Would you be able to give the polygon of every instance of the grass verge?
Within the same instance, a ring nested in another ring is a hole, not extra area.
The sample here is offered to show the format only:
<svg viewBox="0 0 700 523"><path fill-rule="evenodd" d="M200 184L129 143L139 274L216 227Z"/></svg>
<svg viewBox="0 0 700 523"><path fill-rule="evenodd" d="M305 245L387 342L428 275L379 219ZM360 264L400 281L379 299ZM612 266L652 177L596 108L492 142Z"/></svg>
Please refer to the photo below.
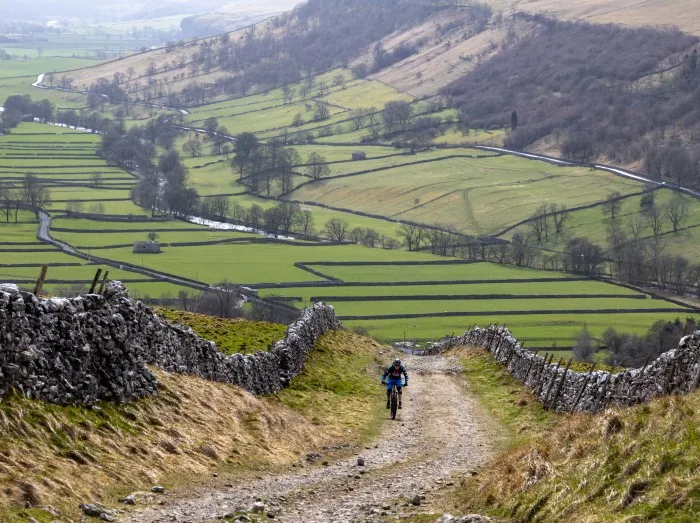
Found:
<svg viewBox="0 0 700 523"><path fill-rule="evenodd" d="M471 347L460 347L449 351L447 355L459 357L464 367L464 374L470 392L475 395L490 416L504 426L509 434L509 444L516 444L546 433L553 427L557 420L556 415L544 409L529 389L511 377L506 368L497 362L493 356L483 349Z"/></svg>
<svg viewBox="0 0 700 523"><path fill-rule="evenodd" d="M98 408L62 407L24 398L17 394L6 395L0 406L0 521L17 522L33 517L41 523L78 516L78 503L98 502L113 508L118 507L117 499L131 492L139 492L138 499L148 502L154 498L148 491L153 484L160 484L169 489L182 490L204 485L215 485L259 471L282 470L297 462L303 453L340 443L360 444L376 434L380 426L381 405L373 376L380 346L372 340L344 332L334 332L323 336L310 356L303 374L277 396L255 397L239 388L153 369L159 381L159 395L124 405L101 404ZM48 505L56 508L56 515L42 509Z"/></svg>
<svg viewBox="0 0 700 523"><path fill-rule="evenodd" d="M268 350L274 342L281 339L285 336L287 325L249 321L239 319L220 318L213 316L182 311L161 309L156 311L171 322L176 323L190 327L200 337L216 342L218 350L227 354L239 353L248 354Z"/></svg>
<svg viewBox="0 0 700 523"><path fill-rule="evenodd" d="M281 403L303 414L314 423L333 434L362 443L370 440L378 434L384 417L382 392L377 385L381 360L379 353L381 345L371 339L343 331L333 331L322 336L310 354L302 374L294 379L290 387L280 392L278 396Z"/></svg>
<svg viewBox="0 0 700 523"><path fill-rule="evenodd" d="M464 360L468 384L492 415L511 431L513 436L507 448L477 476L465 478L455 494L453 510L459 512L478 512L515 521L697 521L700 513L700 393L661 398L644 405L622 410L609 410L602 414L557 415L544 411L525 388L516 382L486 353L477 349L457 349L455 353Z"/></svg>

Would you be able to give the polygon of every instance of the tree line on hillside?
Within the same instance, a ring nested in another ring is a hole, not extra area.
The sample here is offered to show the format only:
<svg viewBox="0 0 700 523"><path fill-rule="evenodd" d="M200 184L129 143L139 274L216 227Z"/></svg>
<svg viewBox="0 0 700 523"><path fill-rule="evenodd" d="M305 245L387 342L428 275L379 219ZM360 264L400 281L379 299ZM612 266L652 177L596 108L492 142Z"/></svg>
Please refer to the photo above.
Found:
<svg viewBox="0 0 700 523"><path fill-rule="evenodd" d="M683 337L694 332L696 325L694 318L687 318L684 323L678 318L672 322L660 320L653 323L644 335L626 333L612 327L607 328L601 336L601 340L608 353L605 358L605 363L614 366L621 366L631 368L640 368L654 360L664 353L676 348ZM598 347L585 324L582 330L578 335L573 351L576 360L592 363L594 354L598 351Z"/></svg>
<svg viewBox="0 0 700 523"><path fill-rule="evenodd" d="M128 96L133 101L165 100L170 107L198 106L220 94L244 96L253 89L266 90L291 84L337 67L347 67L350 62L374 45L371 64L360 63L353 69L358 79L410 56L419 50L421 43L411 45L401 44L387 52L379 41L394 32L420 24L437 11L451 6L419 2L408 3L397 0L310 0L271 20L272 32L260 32L254 25L243 36L234 39L228 34L194 43L181 41L168 43L163 52L167 55L179 52L171 59L152 60L144 72L139 73L131 67L124 71L116 71L111 78L102 78L89 87L88 91L105 96L117 104ZM493 12L487 4L471 2L459 8L469 15L460 23L469 25L468 33L472 35L484 30ZM70 77L63 75L57 78L47 77L48 81L62 87L73 88ZM224 73L211 83L200 83L196 78L218 70ZM186 82L189 78L189 83L177 91L169 84ZM299 90L307 93L311 90L302 86Z"/></svg>
<svg viewBox="0 0 700 523"><path fill-rule="evenodd" d="M626 198L616 191L610 193L599 208L606 222L606 245L599 245L584 238L569 238L561 254L552 251L552 246L567 237L571 214L564 205L543 204L531 215L525 228L514 234L511 243L513 252L519 252L520 256L510 257L517 265L521 264L547 269L594 275L599 274L607 262L616 278L631 284L654 284L664 291L668 290L681 295L696 287L700 298L700 264L694 264L688 257L675 253L669 253L669 244L683 228L690 216L690 198L676 191L666 203L660 203L657 199L657 190L649 190L642 195L638 212L623 214L623 204Z"/></svg>
<svg viewBox="0 0 700 523"><path fill-rule="evenodd" d="M20 184L0 182L0 212L4 215L6 223L10 223L11 217L17 224L19 211L25 209L37 210L45 207L51 202L51 197L49 189L43 184L42 180L32 173L27 173Z"/></svg>
<svg viewBox="0 0 700 523"><path fill-rule="evenodd" d="M102 79L90 87L90 91L108 96L111 100L120 101L128 94L133 101L166 98L169 106L199 105L217 93L223 93L244 96L253 88L270 89L293 83L339 66L345 66L371 44L400 28L420 24L437 8L418 3L403 3L396 0L310 0L270 21L276 33L260 33L254 25L240 38L232 39L228 33L193 45L185 42L171 43L163 51L165 55L192 47L192 54L180 53L178 58L159 60L158 64L151 62L143 78L137 78L134 69L116 72L112 79ZM218 70L225 73L211 85L198 84L195 77ZM193 79L179 94L167 88L169 82L180 81ZM156 75L175 71L169 79L157 79ZM57 80L63 87L70 79L64 75Z"/></svg>
<svg viewBox="0 0 700 523"><path fill-rule="evenodd" d="M3 104L4 110L0 115L0 133L7 132L21 123L25 119L30 119L37 118L44 121L52 121L54 114L54 105L47 99L35 102L27 95L12 95L7 98Z"/></svg>
<svg viewBox="0 0 700 523"><path fill-rule="evenodd" d="M0 134L9 132L24 120L33 121L35 118L44 123L59 123L78 128L82 128L95 132L103 133L109 131L116 133L122 133L126 130L122 119L114 119L96 111L68 109L58 110L49 100L33 101L29 95L10 95L3 104L5 111L0 114ZM124 105L124 116L128 115L128 105ZM104 98L99 98L104 102ZM150 123L146 125L154 125Z"/></svg>
<svg viewBox="0 0 700 523"><path fill-rule="evenodd" d="M615 25L602 26L579 22L562 22L541 17L520 14L516 15L538 22L539 28L535 33L503 48L499 54L445 88L442 93L461 111L462 126L474 128L493 128L514 127L506 138L506 146L521 150L550 135L562 155L573 160L587 162L601 156L618 163L642 162L650 176L668 177L689 185L700 186L698 158L690 146L698 136L697 126L700 122L700 72L696 51L689 51L699 40L674 29L626 28ZM671 72L657 72L667 65L676 66ZM509 125L514 109L518 113L514 125Z"/></svg>

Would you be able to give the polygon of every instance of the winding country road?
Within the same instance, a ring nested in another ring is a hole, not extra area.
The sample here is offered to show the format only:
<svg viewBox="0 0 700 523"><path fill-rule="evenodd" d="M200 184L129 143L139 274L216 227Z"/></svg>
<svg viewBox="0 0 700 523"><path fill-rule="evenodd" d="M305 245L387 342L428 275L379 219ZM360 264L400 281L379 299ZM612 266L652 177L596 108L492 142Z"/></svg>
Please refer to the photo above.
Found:
<svg viewBox="0 0 700 523"><path fill-rule="evenodd" d="M405 393L404 407L395 421L386 421L379 439L358 454L323 466L305 464L297 473L270 474L253 481L241 481L226 488L166 494L165 505L143 508L123 516L120 521L132 523L181 522L205 522L216 521L242 507L250 507L258 497L266 500L267 508L274 512L274 520L289 523L345 523L349 522L395 520L419 511L438 512L440 508L434 502L443 489L458 481L456 475L467 473L485 462L495 451L500 435L499 431L481 410L477 402L465 392L458 361L440 356L406 356L404 360L411 375L411 382ZM423 497L420 509L409 502L416 496ZM383 390L377 386L377 401L383 401ZM365 459L365 466L357 466L358 457Z"/></svg>

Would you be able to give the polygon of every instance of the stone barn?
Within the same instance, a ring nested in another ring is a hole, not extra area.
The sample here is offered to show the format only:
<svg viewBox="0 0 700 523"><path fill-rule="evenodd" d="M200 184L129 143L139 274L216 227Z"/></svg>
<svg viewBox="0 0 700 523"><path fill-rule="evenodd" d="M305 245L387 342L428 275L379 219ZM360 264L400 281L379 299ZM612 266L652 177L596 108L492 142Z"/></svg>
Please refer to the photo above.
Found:
<svg viewBox="0 0 700 523"><path fill-rule="evenodd" d="M352 153L352 160L356 161L361 160L365 160L366 158L366 153L362 151L356 151Z"/></svg>
<svg viewBox="0 0 700 523"><path fill-rule="evenodd" d="M159 242L155 241L135 241L133 248L133 253L146 254L153 254L161 252L161 247Z"/></svg>

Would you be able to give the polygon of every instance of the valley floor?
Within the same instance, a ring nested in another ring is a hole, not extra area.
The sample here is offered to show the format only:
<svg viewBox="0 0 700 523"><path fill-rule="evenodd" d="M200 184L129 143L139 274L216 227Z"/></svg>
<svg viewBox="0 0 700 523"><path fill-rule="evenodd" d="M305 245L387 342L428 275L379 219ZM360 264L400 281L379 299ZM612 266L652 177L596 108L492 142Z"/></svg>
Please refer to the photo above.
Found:
<svg viewBox="0 0 700 523"><path fill-rule="evenodd" d="M406 356L405 361L412 378L404 395L404 406L395 422L387 421L378 440L357 455L321 466L305 465L299 472L263 476L256 480L236 483L223 490L191 492L186 495L172 493L163 506L145 508L124 516L123 521L143 523L169 521L205 522L218 520L242 507L250 507L257 498L263 498L276 521L318 523L361 521L393 521L409 517L417 511L439 513L438 506L432 506L443 488L452 484L454 474L469 471L485 463L498 449L502 434L473 398L466 394L457 374L462 368L458 360L439 356L428 357ZM420 508L411 504L411 500L416 496L423 497ZM383 401L383 392L377 383L377 401ZM365 460L364 468L357 465L358 456Z"/></svg>

